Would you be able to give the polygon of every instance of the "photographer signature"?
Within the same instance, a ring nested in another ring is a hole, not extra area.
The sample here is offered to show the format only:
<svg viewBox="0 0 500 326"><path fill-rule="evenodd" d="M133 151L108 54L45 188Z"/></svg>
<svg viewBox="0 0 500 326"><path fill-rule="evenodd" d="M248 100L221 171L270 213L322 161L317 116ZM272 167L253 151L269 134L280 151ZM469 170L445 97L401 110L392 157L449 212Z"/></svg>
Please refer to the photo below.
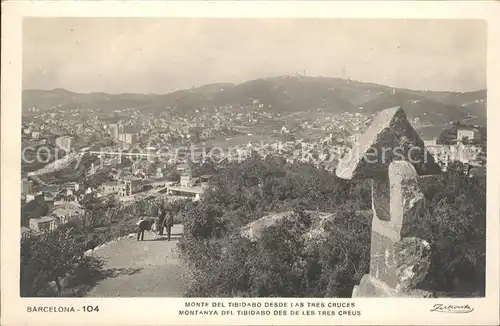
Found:
<svg viewBox="0 0 500 326"><path fill-rule="evenodd" d="M451 305L435 304L431 310L429 311L433 312L454 313L469 313L473 311L475 309L467 305Z"/></svg>

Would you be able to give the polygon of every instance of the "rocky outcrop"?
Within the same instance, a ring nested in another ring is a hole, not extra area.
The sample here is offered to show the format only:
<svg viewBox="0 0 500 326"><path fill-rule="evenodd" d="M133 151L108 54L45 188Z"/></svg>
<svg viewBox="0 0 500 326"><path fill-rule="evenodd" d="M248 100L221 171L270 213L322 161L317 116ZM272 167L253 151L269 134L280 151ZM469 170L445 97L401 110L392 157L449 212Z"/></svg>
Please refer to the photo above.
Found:
<svg viewBox="0 0 500 326"><path fill-rule="evenodd" d="M408 120L405 113L401 107L394 107L382 111L378 114L360 139L347 154L340 160L336 170L337 176L344 179L378 178L379 176L387 174L387 169L390 163L396 160L402 160L411 161L418 173L419 174L437 174L441 171L431 155L426 150L423 142Z"/></svg>
<svg viewBox="0 0 500 326"><path fill-rule="evenodd" d="M403 292L399 292L394 289L390 287L385 283L379 280L375 277L369 274L365 274L362 278L359 285L355 286L352 293L352 298L363 297L371 297L375 298L386 297L399 297L422 298L433 298L437 296L434 293L429 291L418 289L414 289L409 291Z"/></svg>
<svg viewBox="0 0 500 326"><path fill-rule="evenodd" d="M270 214L265 216L242 227L240 231L241 236L248 238L252 241L256 241L262 236L262 232L267 228L271 226L275 225L280 221L288 216L294 215L292 210L287 212L277 213Z"/></svg>
<svg viewBox="0 0 500 326"><path fill-rule="evenodd" d="M262 235L263 231L267 228L275 225L280 221L286 218L295 218L298 214L293 211L287 211L283 212L270 214L263 217L244 226L240 230L240 235L249 239L252 241L257 241ZM311 219L311 225L310 230L303 235L309 240L321 238L325 231L325 227L333 221L333 214L319 211L304 211L304 213L309 215Z"/></svg>
<svg viewBox="0 0 500 326"><path fill-rule="evenodd" d="M430 294L415 287L426 277L430 265L429 256L431 248L427 242L412 236L412 228L420 222L426 213L426 198L419 181L421 176L440 173L440 169L426 149L422 141L407 119L402 107L394 107L380 112L367 130L346 156L342 158L336 171L338 177L346 179L372 179L372 228L370 262L370 272L362 278L360 284L353 289L353 296L409 296L426 297ZM426 190L432 193L432 188Z"/></svg>
<svg viewBox="0 0 500 326"><path fill-rule="evenodd" d="M395 244L394 248L397 272L396 271L397 283L395 288L396 292L408 292L414 290L426 277L430 267L430 246L427 241L413 237L405 238Z"/></svg>

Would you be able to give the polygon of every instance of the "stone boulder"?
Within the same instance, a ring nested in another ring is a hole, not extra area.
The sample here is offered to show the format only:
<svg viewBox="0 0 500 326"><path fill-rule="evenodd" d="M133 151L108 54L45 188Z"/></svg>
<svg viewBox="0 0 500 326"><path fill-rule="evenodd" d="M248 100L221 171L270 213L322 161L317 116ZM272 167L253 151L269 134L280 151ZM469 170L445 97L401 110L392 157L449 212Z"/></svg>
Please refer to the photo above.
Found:
<svg viewBox="0 0 500 326"><path fill-rule="evenodd" d="M404 292L399 292L392 288L387 285L386 283L382 282L375 277L369 274L365 274L360 281L359 285L354 286L352 294L353 298L365 297L366 298L394 297L427 298L433 298L437 296L434 293L429 291L419 289L415 289Z"/></svg>
<svg viewBox="0 0 500 326"><path fill-rule="evenodd" d="M288 212L277 213L273 213L265 216L242 227L240 231L241 236L245 237L252 241L257 241L262 235L263 231L267 228L276 224L281 220L289 216L293 215L293 211L286 211Z"/></svg>
<svg viewBox="0 0 500 326"><path fill-rule="evenodd" d="M394 245L395 260L397 265L396 270L397 284L395 288L397 292L408 292L414 290L426 277L430 267L430 257L431 249L429 244L427 241L414 237L407 238L404 238Z"/></svg>
<svg viewBox="0 0 500 326"><path fill-rule="evenodd" d="M286 218L292 218L298 215L293 211L285 211L287 212L276 213L272 213L263 217L244 226L240 230L240 235L247 238L252 241L257 241L262 235L264 230L275 225L280 221ZM304 211L305 214L309 214L311 218L311 226L309 231L304 236L309 240L320 238L324 233L326 225L333 219L333 215L329 213L317 211Z"/></svg>
<svg viewBox="0 0 500 326"><path fill-rule="evenodd" d="M401 107L394 107L382 111L377 115L371 124L361 137L359 142L355 143L351 149L339 162L336 171L338 177L344 179L373 179L387 174L387 169L391 162L398 160L410 161L414 166L419 175L437 174L441 172L440 168L435 161L432 155L426 150L423 142L408 120L405 113Z"/></svg>
<svg viewBox="0 0 500 326"><path fill-rule="evenodd" d="M413 237L415 227L425 221L425 217L428 213L425 196L431 197L439 188L439 177L425 176L440 174L441 170L425 147L418 134L411 125L401 107L394 107L379 112L369 127L350 151L340 161L336 171L337 177L345 179L371 179L372 187L372 229L370 255L370 271L353 290L353 296L370 297L408 296L419 297L429 297L429 292L415 288L426 278L430 264L430 246L426 241Z"/></svg>

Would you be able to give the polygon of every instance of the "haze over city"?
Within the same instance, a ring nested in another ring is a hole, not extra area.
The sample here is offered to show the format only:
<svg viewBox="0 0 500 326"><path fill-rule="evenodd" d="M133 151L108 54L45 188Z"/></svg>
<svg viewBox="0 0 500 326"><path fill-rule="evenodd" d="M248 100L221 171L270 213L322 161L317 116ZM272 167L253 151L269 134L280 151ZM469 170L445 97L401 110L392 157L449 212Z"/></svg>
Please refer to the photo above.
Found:
<svg viewBox="0 0 500 326"><path fill-rule="evenodd" d="M303 74L310 76L344 77L396 87L445 91L468 91L486 88L486 24L477 20L427 20L356 20L326 19L215 19L69 18L30 18L23 22L23 89L43 89L64 88L77 92L140 93L164 93L217 82L239 83L252 79L282 75Z"/></svg>

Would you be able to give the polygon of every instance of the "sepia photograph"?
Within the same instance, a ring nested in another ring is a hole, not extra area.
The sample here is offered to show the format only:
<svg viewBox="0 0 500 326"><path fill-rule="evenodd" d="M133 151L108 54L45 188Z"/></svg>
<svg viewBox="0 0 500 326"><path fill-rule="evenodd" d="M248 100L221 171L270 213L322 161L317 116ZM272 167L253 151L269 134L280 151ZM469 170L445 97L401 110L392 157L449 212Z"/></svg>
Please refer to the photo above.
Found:
<svg viewBox="0 0 500 326"><path fill-rule="evenodd" d="M25 298L42 297L351 298L366 297L459 298L484 298L486 284L487 24L482 20L422 19L166 18L26 17L22 24L22 85L20 229L20 295Z"/></svg>
<svg viewBox="0 0 500 326"><path fill-rule="evenodd" d="M385 1L170 1L118 2L110 1L2 2L1 145L1 319L1 325L346 325L494 325L499 323L500 276L499 249L500 174L495 163L500 154L493 141L498 138L500 49L498 4L442 1L409 2Z"/></svg>

